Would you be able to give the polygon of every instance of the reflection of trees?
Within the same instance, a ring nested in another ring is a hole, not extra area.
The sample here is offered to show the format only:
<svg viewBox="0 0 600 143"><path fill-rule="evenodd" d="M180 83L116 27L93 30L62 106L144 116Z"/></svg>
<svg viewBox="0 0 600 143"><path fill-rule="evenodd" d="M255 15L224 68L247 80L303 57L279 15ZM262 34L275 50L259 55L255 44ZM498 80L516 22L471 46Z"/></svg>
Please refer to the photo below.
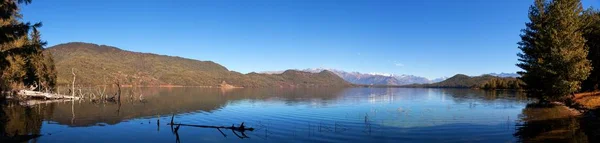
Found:
<svg viewBox="0 0 600 143"><path fill-rule="evenodd" d="M0 141L25 141L36 136L40 134L40 132L44 117L52 114L52 110L53 106L45 106L27 107L21 106L15 103L0 103L1 108L0 113Z"/></svg>
<svg viewBox="0 0 600 143"><path fill-rule="evenodd" d="M584 131L580 128L581 126L579 116L576 115L566 107L562 106L548 105L542 105L537 103L535 104L528 104L520 116L522 124L517 125L517 131L514 135L519 138L520 141L527 142L588 142L588 138Z"/></svg>
<svg viewBox="0 0 600 143"><path fill-rule="evenodd" d="M130 96L127 88L124 92L121 104L109 103L76 102L74 106L75 119L71 122L72 113L71 112L71 104L57 103L56 106L52 119L60 124L66 124L72 126L86 126L95 125L99 123L115 124L127 119L143 117L154 117L158 115L167 115L173 113L179 113L197 111L197 110L208 111L218 109L226 103L225 99L219 96L220 91L216 90L200 91L196 91L189 88L178 88L170 91L168 89L157 91L149 89L151 92L140 93L145 97L142 101L138 100L129 100ZM131 98L138 99L138 95L136 95Z"/></svg>
<svg viewBox="0 0 600 143"><path fill-rule="evenodd" d="M121 105L108 103L96 104L88 102L75 103L75 120L71 122L72 119L71 104L58 103L51 119L61 124L67 124L73 126L88 126L95 125L99 123L115 124L128 119L144 117L155 117L158 115L169 115L173 113L182 113L202 111L209 112L216 110L225 106L226 104L244 100L261 100L272 99L282 101L288 104L296 104L302 102L310 102L313 100L332 100L336 98L343 89L329 88L293 89L276 88L272 89L236 89L225 91L225 92L220 89L206 88L165 88L158 90L155 88L142 89L142 93L137 93L129 100L129 93L127 87L123 93L123 100ZM139 94L143 94L143 101L138 100Z"/></svg>
<svg viewBox="0 0 600 143"><path fill-rule="evenodd" d="M519 91L503 90L497 90L487 91L483 90L461 89L441 89L442 94L450 95L456 103L466 103L479 102L486 103L490 104L500 102L502 102L498 100L503 100L512 103L521 103L528 102L528 100L524 93Z"/></svg>

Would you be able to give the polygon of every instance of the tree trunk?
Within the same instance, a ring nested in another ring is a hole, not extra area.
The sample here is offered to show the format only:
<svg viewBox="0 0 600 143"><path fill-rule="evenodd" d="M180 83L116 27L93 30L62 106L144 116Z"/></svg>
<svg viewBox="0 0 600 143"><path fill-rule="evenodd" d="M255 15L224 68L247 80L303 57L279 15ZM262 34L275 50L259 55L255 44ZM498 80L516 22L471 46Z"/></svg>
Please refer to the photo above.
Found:
<svg viewBox="0 0 600 143"><path fill-rule="evenodd" d="M73 98L75 95L75 91L74 86L76 78L76 75L73 68L72 69L73 80L72 83L72 91L71 89L72 93Z"/></svg>

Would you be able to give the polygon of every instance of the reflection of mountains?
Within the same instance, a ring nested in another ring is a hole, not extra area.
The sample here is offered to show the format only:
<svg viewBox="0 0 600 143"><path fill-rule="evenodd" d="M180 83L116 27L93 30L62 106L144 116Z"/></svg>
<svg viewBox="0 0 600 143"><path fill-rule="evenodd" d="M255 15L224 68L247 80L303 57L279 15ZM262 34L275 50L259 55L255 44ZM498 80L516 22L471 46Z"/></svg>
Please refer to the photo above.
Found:
<svg viewBox="0 0 600 143"><path fill-rule="evenodd" d="M369 96L369 102L384 102L396 100L414 100L427 97L428 92L442 92L447 95L450 95L455 102L464 102L481 101L487 101L491 102L504 94L496 93L492 94L480 93L476 90L448 89L444 89L441 91L434 91L440 89L411 89L379 88L354 88L350 89L332 88L285 89L240 89L226 90L202 88L148 88L142 90L142 101L140 102L139 91L133 98L131 91L123 91L122 104L106 103L77 102L72 106L70 102L56 103L49 105L39 105L44 107L53 106L46 110L54 110L45 119L56 122L59 124L74 126L92 126L100 123L115 124L129 119L162 116L168 116L172 114L176 114L203 111L204 112L211 112L224 107L228 104L234 104L240 101L249 100L261 100L267 102L272 101L283 102L287 105L292 105L305 104L309 102L313 105L323 107L334 102L325 102L329 100L336 100L341 97L359 100L364 100L363 96Z"/></svg>
<svg viewBox="0 0 600 143"><path fill-rule="evenodd" d="M490 104L499 103L504 104L511 103L520 104L529 102L529 101L524 92L506 90L492 91L465 89L461 89L445 88L441 89L427 88L352 88L344 91L343 95L346 97L356 97L369 96L369 102L378 102L394 100L417 100L431 97L432 95L437 96L441 94L442 98L446 98L457 103L468 103L477 102Z"/></svg>
<svg viewBox="0 0 600 143"><path fill-rule="evenodd" d="M320 100L332 100L338 97L339 93L345 89L339 88L322 88L300 89L243 89L225 90L202 88L175 88L169 89L165 88L159 89L144 89L142 96L143 100L139 101L139 93L136 93L134 97L129 96L131 92L125 90L123 96L121 105L110 103L93 103L87 102L75 103L74 107L69 103L57 103L53 115L49 120L55 121L59 124L64 124L72 126L91 126L100 123L115 124L125 120L137 118L163 116L174 114L203 111L210 112L217 110L227 105L243 100L271 100L282 101L288 104L297 104L301 102L308 102L315 99ZM322 103L327 105L327 102Z"/></svg>

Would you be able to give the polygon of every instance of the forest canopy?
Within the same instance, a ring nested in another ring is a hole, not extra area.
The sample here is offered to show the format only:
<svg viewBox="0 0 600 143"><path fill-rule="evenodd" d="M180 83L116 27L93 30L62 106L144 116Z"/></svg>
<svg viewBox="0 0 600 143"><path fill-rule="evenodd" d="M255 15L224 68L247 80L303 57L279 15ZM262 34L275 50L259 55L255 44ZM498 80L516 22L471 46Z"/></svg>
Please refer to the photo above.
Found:
<svg viewBox="0 0 600 143"><path fill-rule="evenodd" d="M598 49L599 45L599 12L592 9L584 10L580 0L536 0L529 10L529 16L530 22L526 23L526 28L522 30L521 39L518 47L522 52L518 54L519 60L517 66L524 70L519 73L530 96L545 100L552 100L561 99L568 95L572 95L576 92L598 90L598 78L600 70L600 65L599 60L600 54Z"/></svg>
<svg viewBox="0 0 600 143"><path fill-rule="evenodd" d="M0 91L5 91L15 89L19 89L27 87L34 87L34 90L52 90L56 83L56 73L52 57L43 52L46 43L41 38L41 34L38 28L42 27L42 23L31 24L22 20L23 15L19 13L19 7L31 3L31 0L3 0L0 5L0 36Z"/></svg>

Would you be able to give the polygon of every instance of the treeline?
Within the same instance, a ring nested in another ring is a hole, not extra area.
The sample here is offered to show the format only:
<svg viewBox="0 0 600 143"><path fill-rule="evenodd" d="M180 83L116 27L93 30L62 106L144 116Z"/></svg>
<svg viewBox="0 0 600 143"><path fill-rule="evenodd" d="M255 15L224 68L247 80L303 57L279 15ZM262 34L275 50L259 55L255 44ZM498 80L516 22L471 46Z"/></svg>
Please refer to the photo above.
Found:
<svg viewBox="0 0 600 143"><path fill-rule="evenodd" d="M518 54L519 60L517 66L525 70L519 73L522 77L520 78L525 84L530 96L539 98L543 100L548 100L561 99L567 95L571 95L577 92L586 91L598 90L598 83L600 76L600 14L597 10L591 9L584 10L580 0L535 0L534 4L530 7L529 14L530 22L526 23L526 28L522 30L521 39L519 43L519 48L522 52Z"/></svg>
<svg viewBox="0 0 600 143"><path fill-rule="evenodd" d="M491 90L501 89L520 90L523 88L523 84L520 80L516 78L504 77L500 77L489 75L475 76L473 77L461 74L458 74L445 80L441 82L429 84L418 84L403 86L406 87L431 88L471 88Z"/></svg>
<svg viewBox="0 0 600 143"><path fill-rule="evenodd" d="M43 25L40 23L31 24L31 23L22 21L22 16L19 12L19 5L31 3L31 0L4 0L0 2L0 31L0 91L6 91L14 89L18 89L28 87L35 87L36 90L50 90L56 85L56 71L54 67L54 63L52 57L42 52L47 42L42 41L39 29Z"/></svg>
<svg viewBox="0 0 600 143"><path fill-rule="evenodd" d="M488 90L503 89L521 90L523 87L523 82L520 80L516 78L493 78L491 79L482 85L479 85L478 89L479 88Z"/></svg>

